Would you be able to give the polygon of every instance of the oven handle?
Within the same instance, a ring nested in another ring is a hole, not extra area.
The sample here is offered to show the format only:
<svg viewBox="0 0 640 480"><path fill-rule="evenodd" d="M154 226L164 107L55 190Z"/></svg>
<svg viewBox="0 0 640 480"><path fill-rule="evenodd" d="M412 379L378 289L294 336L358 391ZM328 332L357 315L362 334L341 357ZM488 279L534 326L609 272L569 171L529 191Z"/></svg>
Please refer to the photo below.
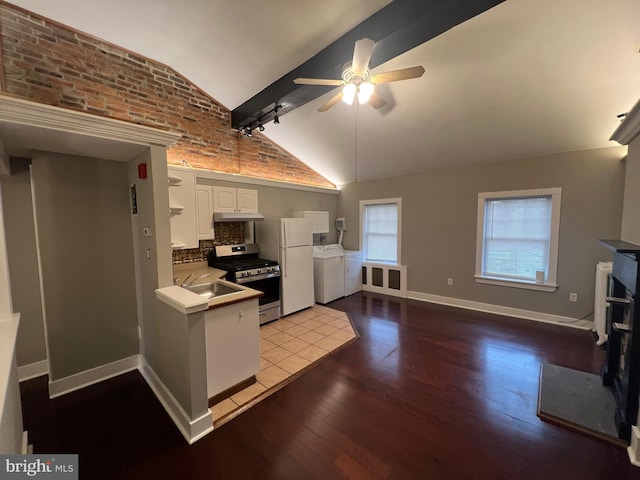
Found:
<svg viewBox="0 0 640 480"><path fill-rule="evenodd" d="M239 284L243 284L250 283L254 281L277 277L280 277L280 272L269 272L271 273L267 273L249 277L245 277L237 279L236 279L235 283Z"/></svg>

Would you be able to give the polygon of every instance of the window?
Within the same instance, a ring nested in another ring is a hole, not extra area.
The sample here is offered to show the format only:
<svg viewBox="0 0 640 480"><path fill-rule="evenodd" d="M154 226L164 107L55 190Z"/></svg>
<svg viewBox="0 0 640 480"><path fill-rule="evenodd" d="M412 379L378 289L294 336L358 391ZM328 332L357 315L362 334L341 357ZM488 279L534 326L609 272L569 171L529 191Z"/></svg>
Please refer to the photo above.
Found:
<svg viewBox="0 0 640 480"><path fill-rule="evenodd" d="M361 246L364 261L396 264L400 264L401 198L373 200L360 201L361 233Z"/></svg>
<svg viewBox="0 0 640 480"><path fill-rule="evenodd" d="M561 192L560 188L484 193L478 194L478 211L476 261L476 282L547 291L554 291L558 288L556 282Z"/></svg>

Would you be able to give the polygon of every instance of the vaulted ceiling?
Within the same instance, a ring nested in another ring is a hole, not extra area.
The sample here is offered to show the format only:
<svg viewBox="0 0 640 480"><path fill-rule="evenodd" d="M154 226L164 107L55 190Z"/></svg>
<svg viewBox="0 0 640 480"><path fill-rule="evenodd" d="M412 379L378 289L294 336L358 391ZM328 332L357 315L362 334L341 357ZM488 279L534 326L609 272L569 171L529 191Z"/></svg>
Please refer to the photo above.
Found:
<svg viewBox="0 0 640 480"><path fill-rule="evenodd" d="M316 110L337 92L324 86L309 94L308 102L280 116L280 124L266 123L264 134L336 184L462 166L480 162L493 162L616 145L608 139L620 120L615 117L631 108L640 96L640 3L636 0L511 0L486 3L488 10L458 24L438 9L443 0L424 2L434 12L424 28L436 32L409 49L373 68L374 73L422 64L426 71L424 77L377 86L377 91L388 103L377 111L368 105L350 106L340 102L324 114ZM417 4L413 0L354 0L245 0L241 2L202 0L155 0L152 7L149 2L81 0L13 0L9 2L159 61L173 67L230 110L236 118L250 118L244 107L260 109L285 97L264 100L270 86L295 69L307 72L308 60L332 47L331 57L339 63L350 61L353 53L352 39L364 32L373 38L372 30L352 31L373 15L392 11L404 4ZM447 30L437 35L437 26L451 22Z"/></svg>

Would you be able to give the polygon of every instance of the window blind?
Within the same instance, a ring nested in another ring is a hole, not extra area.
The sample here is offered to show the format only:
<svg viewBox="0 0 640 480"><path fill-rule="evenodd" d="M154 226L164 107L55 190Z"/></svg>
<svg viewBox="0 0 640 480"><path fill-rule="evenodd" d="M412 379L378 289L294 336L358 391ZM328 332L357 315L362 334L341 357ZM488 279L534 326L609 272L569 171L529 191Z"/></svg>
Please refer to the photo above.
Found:
<svg viewBox="0 0 640 480"><path fill-rule="evenodd" d="M388 262L397 263L398 221L398 206L395 202L390 204L371 204L365 206L363 237L363 245L365 253L365 259L369 261Z"/></svg>
<svg viewBox="0 0 640 480"><path fill-rule="evenodd" d="M483 275L508 277L535 280L536 270L542 270L547 271L548 267L552 217L552 196L509 199L502 198L496 199L487 199L485 203L484 243L483 262Z"/></svg>

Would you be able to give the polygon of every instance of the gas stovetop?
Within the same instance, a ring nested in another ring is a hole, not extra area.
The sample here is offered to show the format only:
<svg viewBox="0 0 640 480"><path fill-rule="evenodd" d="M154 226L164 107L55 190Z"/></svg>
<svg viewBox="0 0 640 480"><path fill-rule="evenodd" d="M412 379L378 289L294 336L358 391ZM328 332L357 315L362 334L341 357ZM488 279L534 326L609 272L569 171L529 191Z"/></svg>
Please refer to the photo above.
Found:
<svg viewBox="0 0 640 480"><path fill-rule="evenodd" d="M249 258L223 257L219 257L209 262L209 266L232 272L237 272L250 269L254 269L264 267L277 266L278 264L276 261L257 258Z"/></svg>
<svg viewBox="0 0 640 480"><path fill-rule="evenodd" d="M245 282L258 279L276 277L280 275L280 269L277 261L258 258L258 246L254 244L241 244L239 245L216 246L209 254L209 266L215 268L227 271L227 280L234 281L240 283L241 280Z"/></svg>

